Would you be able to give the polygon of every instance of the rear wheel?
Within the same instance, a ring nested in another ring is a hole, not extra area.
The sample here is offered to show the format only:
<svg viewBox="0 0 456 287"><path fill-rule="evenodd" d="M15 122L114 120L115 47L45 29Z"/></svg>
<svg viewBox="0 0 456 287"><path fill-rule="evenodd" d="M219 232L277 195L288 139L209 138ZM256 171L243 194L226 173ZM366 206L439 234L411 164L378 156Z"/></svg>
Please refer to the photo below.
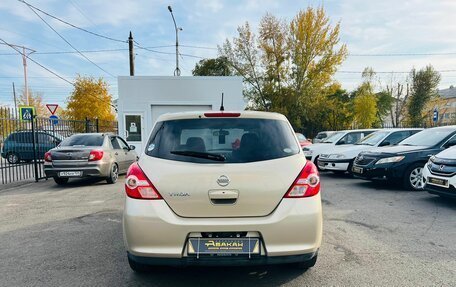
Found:
<svg viewBox="0 0 456 287"><path fill-rule="evenodd" d="M69 178L66 178L54 177L54 180L56 184L61 185L65 185L67 182L68 184Z"/></svg>
<svg viewBox="0 0 456 287"><path fill-rule="evenodd" d="M107 183L109 184L113 184L117 182L119 175L119 170L117 164L113 164L111 168L110 176L107 179Z"/></svg>
<svg viewBox="0 0 456 287"><path fill-rule="evenodd" d="M407 170L404 177L404 188L408 190L420 191L424 189L425 179L422 173L423 169L424 163L415 163L407 169Z"/></svg>
<svg viewBox="0 0 456 287"><path fill-rule="evenodd" d="M297 263L296 267L299 269L304 270L306 270L312 267L314 267L317 261L318 254L316 254L313 258L307 261L305 261Z"/></svg>
<svg viewBox="0 0 456 287"><path fill-rule="evenodd" d="M19 155L14 152L9 152L7 155L7 160L10 164L14 164L19 163L20 160Z"/></svg>
<svg viewBox="0 0 456 287"><path fill-rule="evenodd" d="M128 257L128 262L131 269L135 272L139 273L143 273L149 271L148 265L143 264L135 261L129 258Z"/></svg>

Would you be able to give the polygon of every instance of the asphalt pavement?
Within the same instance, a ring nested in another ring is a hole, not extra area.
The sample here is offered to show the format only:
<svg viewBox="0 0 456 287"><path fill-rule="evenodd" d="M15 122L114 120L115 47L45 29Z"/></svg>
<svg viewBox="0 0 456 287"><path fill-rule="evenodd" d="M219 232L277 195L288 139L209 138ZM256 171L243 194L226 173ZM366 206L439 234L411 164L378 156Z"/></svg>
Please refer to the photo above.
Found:
<svg viewBox="0 0 456 287"><path fill-rule="evenodd" d="M0 286L219 286L370 286L456 286L456 202L431 195L425 192L408 192L383 184L375 184L343 176L323 174L324 235L317 266L305 272L286 266L186 268L154 268L150 274L141 275L131 271L128 265L122 239L121 214L123 206L123 177L116 185L109 185L102 181L85 180L72 182L66 187L57 186L50 180L0 190Z"/></svg>

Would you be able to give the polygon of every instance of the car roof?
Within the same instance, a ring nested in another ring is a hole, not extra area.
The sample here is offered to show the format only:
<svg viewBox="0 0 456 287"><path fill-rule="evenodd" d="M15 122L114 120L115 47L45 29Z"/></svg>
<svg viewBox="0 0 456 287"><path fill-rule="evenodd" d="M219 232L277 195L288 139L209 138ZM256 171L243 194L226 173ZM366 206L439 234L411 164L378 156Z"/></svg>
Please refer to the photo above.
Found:
<svg viewBox="0 0 456 287"><path fill-rule="evenodd" d="M279 113L270 112L250 111L219 111L211 110L209 111L194 111L188 112L168 113L161 115L157 120L157 122L163 121L183 119L191 119L206 118L210 118L205 116L205 113L223 113L227 114L232 113L238 113L241 115L235 118L247 118L266 119L270 119L287 121L286 117ZM222 116L217 118L223 118Z"/></svg>

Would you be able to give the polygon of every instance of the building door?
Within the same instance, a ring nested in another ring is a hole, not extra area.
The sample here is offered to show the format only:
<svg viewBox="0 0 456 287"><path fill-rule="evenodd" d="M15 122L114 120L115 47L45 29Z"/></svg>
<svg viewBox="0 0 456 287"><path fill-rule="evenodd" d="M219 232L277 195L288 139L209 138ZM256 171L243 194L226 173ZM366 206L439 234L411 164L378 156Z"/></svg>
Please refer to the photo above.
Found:
<svg viewBox="0 0 456 287"><path fill-rule="evenodd" d="M126 140L129 145L134 145L139 155L142 151L142 143L144 135L144 117L143 113L125 113L124 116L124 128L125 134L121 136Z"/></svg>

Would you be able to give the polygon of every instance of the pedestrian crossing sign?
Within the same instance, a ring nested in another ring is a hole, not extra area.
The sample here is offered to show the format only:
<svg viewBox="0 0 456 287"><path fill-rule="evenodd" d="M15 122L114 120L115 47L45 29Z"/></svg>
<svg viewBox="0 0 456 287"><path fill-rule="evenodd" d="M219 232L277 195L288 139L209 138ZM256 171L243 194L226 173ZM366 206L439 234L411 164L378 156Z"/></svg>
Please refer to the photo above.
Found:
<svg viewBox="0 0 456 287"><path fill-rule="evenodd" d="M31 106L20 106L19 108L19 112L20 120L23 121L31 121L34 116L36 116L35 107Z"/></svg>

